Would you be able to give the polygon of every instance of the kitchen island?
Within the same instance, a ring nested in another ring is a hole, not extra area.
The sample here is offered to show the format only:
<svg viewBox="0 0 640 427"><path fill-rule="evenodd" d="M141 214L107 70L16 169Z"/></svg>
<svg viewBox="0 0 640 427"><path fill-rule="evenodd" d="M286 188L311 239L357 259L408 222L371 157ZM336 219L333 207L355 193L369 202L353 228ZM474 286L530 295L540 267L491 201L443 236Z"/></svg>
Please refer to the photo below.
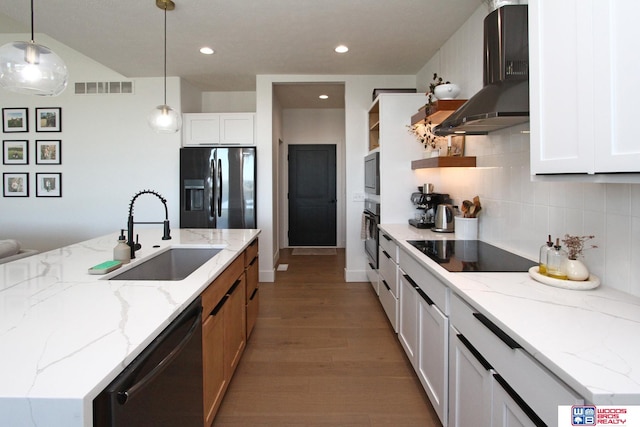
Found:
<svg viewBox="0 0 640 427"><path fill-rule="evenodd" d="M92 401L115 377L217 277L258 237L259 230L189 229L172 230L172 240L162 240L162 230L142 228L136 231L142 246L131 264L137 264L171 247L207 246L221 248L219 253L182 281L135 281L107 280L125 270L125 266L104 276L87 274L90 267L111 259L118 234L111 234L5 264L0 265L0 361L0 424L13 427L32 426L88 427L92 425Z"/></svg>
<svg viewBox="0 0 640 427"><path fill-rule="evenodd" d="M406 240L439 240L454 239L453 234L436 233L429 230L420 230L405 224L381 224L381 232L391 237L398 247L417 262L449 289L446 311L454 312L448 306L453 304L454 296L483 315L514 339L525 352L588 403L598 405L640 405L640 302L640 298L603 286L590 290L581 291L556 288L534 281L527 272L510 273L449 272L411 245ZM539 390L543 394L548 390Z"/></svg>

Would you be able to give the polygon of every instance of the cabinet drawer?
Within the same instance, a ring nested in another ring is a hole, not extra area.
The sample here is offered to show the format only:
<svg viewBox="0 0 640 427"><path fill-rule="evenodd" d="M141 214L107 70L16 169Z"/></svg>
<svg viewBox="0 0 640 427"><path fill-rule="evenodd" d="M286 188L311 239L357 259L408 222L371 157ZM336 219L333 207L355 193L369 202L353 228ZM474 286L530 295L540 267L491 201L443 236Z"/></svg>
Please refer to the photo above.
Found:
<svg viewBox="0 0 640 427"><path fill-rule="evenodd" d="M259 307L259 289L255 288L250 297L247 303L246 312L246 327L247 329L246 334L248 339L252 331L256 321L258 315Z"/></svg>
<svg viewBox="0 0 640 427"><path fill-rule="evenodd" d="M252 262L248 266L246 270L247 287L246 288L246 301L248 302L255 289L259 288L258 287L259 265L259 258L255 257Z"/></svg>
<svg viewBox="0 0 640 427"><path fill-rule="evenodd" d="M379 251L379 267L380 281L384 280L387 284L391 291L393 295L397 298L398 294L398 267L396 263L391 259L389 254L384 250L380 246Z"/></svg>
<svg viewBox="0 0 640 427"><path fill-rule="evenodd" d="M202 292L203 319L204 321L210 312L211 312L233 284L244 272L244 258L239 255L218 277Z"/></svg>
<svg viewBox="0 0 640 427"><path fill-rule="evenodd" d="M373 266L371 263L367 263L366 267L365 265L366 273L367 277L372 286L377 296L378 294L379 296L379 277L378 272Z"/></svg>
<svg viewBox="0 0 640 427"><path fill-rule="evenodd" d="M417 284L422 290L436 305L446 316L449 312L449 288L445 285L417 261L401 249L399 256L399 262L400 268L405 274L409 276L411 280Z"/></svg>
<svg viewBox="0 0 640 427"><path fill-rule="evenodd" d="M380 285L380 301L383 308L389 320L394 331L397 333L398 317L398 301L396 297L392 294L388 286L387 287L383 281Z"/></svg>
<svg viewBox="0 0 640 427"><path fill-rule="evenodd" d="M379 244L389 255L394 262L398 264L398 247L396 243L387 234L380 230L379 237Z"/></svg>
<svg viewBox="0 0 640 427"><path fill-rule="evenodd" d="M549 425L555 425L557 421L557 405L566 405L583 404L583 399L541 364L535 360L521 347L519 343L493 322L471 307L458 296L454 294L451 300L451 322L467 339L541 419Z"/></svg>
<svg viewBox="0 0 640 427"><path fill-rule="evenodd" d="M258 239L255 239L245 250L244 255L245 263L245 267L248 267L257 256L258 254L258 249L259 245L258 243Z"/></svg>

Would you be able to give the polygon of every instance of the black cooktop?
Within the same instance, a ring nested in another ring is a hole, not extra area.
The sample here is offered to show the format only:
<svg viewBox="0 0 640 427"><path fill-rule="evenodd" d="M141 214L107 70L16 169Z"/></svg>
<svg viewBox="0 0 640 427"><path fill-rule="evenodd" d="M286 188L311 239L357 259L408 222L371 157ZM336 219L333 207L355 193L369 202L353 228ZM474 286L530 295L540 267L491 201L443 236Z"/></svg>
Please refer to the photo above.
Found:
<svg viewBox="0 0 640 427"><path fill-rule="evenodd" d="M408 242L450 272L527 272L530 267L537 265L537 263L479 240L421 240Z"/></svg>

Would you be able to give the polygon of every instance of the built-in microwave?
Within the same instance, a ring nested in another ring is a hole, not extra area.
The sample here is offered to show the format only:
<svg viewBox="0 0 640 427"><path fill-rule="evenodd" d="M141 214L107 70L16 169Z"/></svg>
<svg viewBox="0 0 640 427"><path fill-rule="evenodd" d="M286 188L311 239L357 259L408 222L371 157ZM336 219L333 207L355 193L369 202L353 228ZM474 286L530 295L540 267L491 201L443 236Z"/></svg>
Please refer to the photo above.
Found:
<svg viewBox="0 0 640 427"><path fill-rule="evenodd" d="M375 152L370 154L365 157L364 165L365 175L364 180L365 192L371 194L380 195L380 175L379 152Z"/></svg>

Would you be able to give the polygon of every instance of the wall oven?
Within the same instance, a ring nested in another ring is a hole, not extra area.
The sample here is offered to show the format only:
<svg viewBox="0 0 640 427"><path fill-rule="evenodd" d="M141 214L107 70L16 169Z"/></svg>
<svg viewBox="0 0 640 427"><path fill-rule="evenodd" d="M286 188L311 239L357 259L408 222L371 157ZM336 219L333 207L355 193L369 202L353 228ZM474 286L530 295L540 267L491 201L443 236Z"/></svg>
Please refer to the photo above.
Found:
<svg viewBox="0 0 640 427"><path fill-rule="evenodd" d="M365 237L364 242L364 248L370 263L376 271L378 268L378 245L379 233L378 226L380 222L380 204L370 200L365 200L365 206L363 214L364 216L364 225L363 223Z"/></svg>
<svg viewBox="0 0 640 427"><path fill-rule="evenodd" d="M371 194L380 195L380 175L379 152L375 152L370 154L365 157L364 165L365 175L364 180L365 188L365 192Z"/></svg>

